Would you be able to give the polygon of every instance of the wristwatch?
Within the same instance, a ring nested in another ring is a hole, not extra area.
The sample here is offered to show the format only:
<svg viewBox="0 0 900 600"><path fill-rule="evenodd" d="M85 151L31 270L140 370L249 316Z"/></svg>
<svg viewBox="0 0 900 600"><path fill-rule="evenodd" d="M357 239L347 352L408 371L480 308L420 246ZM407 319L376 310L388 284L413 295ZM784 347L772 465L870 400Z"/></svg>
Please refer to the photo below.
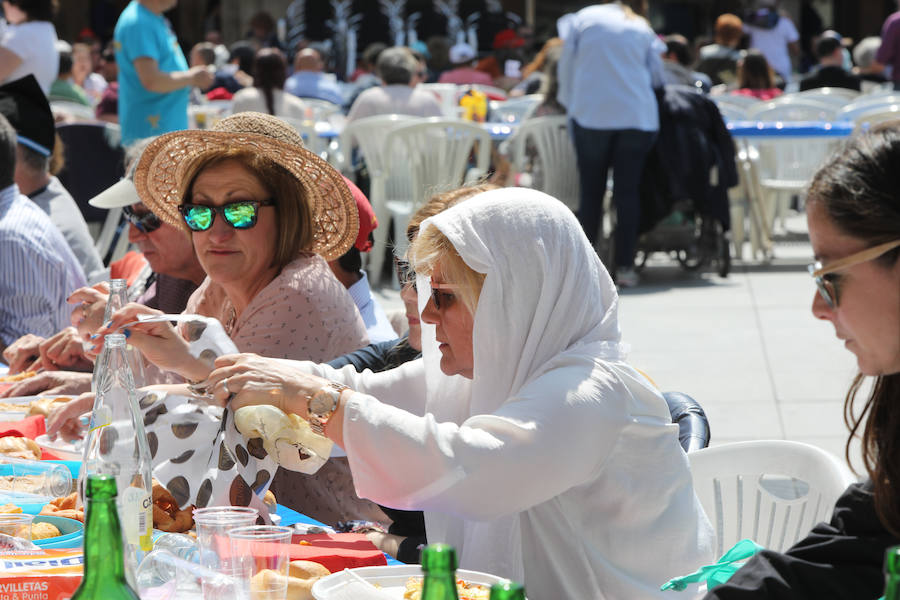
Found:
<svg viewBox="0 0 900 600"><path fill-rule="evenodd" d="M324 429L332 415L337 410L341 395L341 393L349 387L335 382L329 382L312 395L307 397L307 420L313 432L321 436L325 436Z"/></svg>

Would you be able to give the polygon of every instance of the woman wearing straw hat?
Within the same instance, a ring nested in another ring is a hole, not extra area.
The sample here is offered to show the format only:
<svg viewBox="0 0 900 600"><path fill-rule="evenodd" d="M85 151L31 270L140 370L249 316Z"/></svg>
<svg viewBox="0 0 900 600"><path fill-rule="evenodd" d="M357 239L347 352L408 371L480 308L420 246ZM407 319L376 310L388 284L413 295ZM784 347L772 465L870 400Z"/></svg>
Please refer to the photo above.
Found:
<svg viewBox="0 0 900 600"><path fill-rule="evenodd" d="M145 205L163 221L190 231L195 252L208 277L190 298L185 313L217 318L237 349L273 357L325 361L368 344L365 326L352 299L325 262L341 256L356 241L359 210L340 173L305 147L294 129L276 117L248 111L227 117L210 130L183 130L159 136L146 147L135 171L134 184ZM195 357L190 351L190 334L165 322L128 326L129 343L141 350L145 358L164 371L174 372L189 381L202 381L212 368L208 357ZM332 461L317 475L330 492L347 497L343 518L385 519L379 510L369 511L370 503L358 505L346 467ZM161 314L144 306L131 303L116 313L104 334L144 314ZM91 406L68 406L54 420L75 418ZM154 456L155 468L171 449L160 441L160 456ZM191 488L190 499L194 502L197 491Z"/></svg>

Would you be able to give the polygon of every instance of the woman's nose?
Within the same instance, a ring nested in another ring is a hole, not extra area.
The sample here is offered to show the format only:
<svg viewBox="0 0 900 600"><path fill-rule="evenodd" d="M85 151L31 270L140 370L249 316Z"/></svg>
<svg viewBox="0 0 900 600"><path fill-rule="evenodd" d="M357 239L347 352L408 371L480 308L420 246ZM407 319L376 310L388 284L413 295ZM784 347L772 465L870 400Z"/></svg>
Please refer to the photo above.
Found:
<svg viewBox="0 0 900 600"><path fill-rule="evenodd" d="M219 241L227 239L234 235L234 228L229 225L225 220L223 215L217 214L208 232L211 237L216 240Z"/></svg>
<svg viewBox="0 0 900 600"><path fill-rule="evenodd" d="M440 313L435 306L433 298L429 297L428 301L423 310L421 316L422 321L427 323L436 325L439 321Z"/></svg>
<svg viewBox="0 0 900 600"><path fill-rule="evenodd" d="M815 291L811 308L814 316L819 319L827 320L831 320L833 314L833 310L819 292Z"/></svg>

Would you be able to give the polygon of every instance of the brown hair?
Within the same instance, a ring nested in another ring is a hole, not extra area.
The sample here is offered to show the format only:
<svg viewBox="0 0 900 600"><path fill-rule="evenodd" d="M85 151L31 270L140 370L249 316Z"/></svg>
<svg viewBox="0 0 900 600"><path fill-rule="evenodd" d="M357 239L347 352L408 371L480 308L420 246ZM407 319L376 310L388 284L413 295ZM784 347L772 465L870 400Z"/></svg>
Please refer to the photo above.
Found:
<svg viewBox="0 0 900 600"><path fill-rule="evenodd" d="M269 114L275 115L274 94L275 89L283 89L287 74L287 64L284 55L279 48L261 48L255 55L253 79L253 85L262 92L265 99L266 106Z"/></svg>
<svg viewBox="0 0 900 600"><path fill-rule="evenodd" d="M558 37L554 37L547 40L533 60L528 64L522 68L521 73L522 80L526 78L534 72L543 70L549 51L553 48L563 46L563 40Z"/></svg>
<svg viewBox="0 0 900 600"><path fill-rule="evenodd" d="M816 173L809 188L808 202L820 206L839 230L872 246L897 239L900 231L900 199L896 191L900 186L900 124L893 122L875 128L867 134L855 136ZM894 536L900 536L900 372L876 376L868 398L857 415L855 404L866 377L860 373L855 378L845 398L844 419L851 432L844 451L849 463L851 441L861 429L862 452L864 465L873 485L875 509L880 521ZM899 247L887 253L874 262L884 268L893 268L900 257Z"/></svg>
<svg viewBox="0 0 900 600"><path fill-rule="evenodd" d="M419 235L419 227L424 220L441 212L462 201L487 191L500 188L493 184L481 184L461 188L435 195L414 214L407 229L407 234L412 243L409 250L410 258L417 274L430 275L439 260L445 280L460 286L456 293L470 313L474 315L485 275L474 271L465 263L449 240L437 227L431 227Z"/></svg>
<svg viewBox="0 0 900 600"><path fill-rule="evenodd" d="M229 160L237 160L254 175L272 196L276 215L277 233L276 252L272 264L280 270L302 253L307 252L313 247L314 237L312 224L313 214L301 185L288 171L273 161L245 149L236 148L232 149L225 148L206 153L192 162L185 172L185 181L190 182L185 187L182 203L190 202L194 183L199 174L207 168Z"/></svg>
<svg viewBox="0 0 900 600"><path fill-rule="evenodd" d="M743 36L743 21L737 16L730 13L726 13L719 16L716 21L714 30L716 42L729 46L735 45Z"/></svg>
<svg viewBox="0 0 900 600"><path fill-rule="evenodd" d="M773 70L763 54L758 49L749 49L742 57L738 64L737 72L738 84L738 89L750 89L757 90L773 88L775 79Z"/></svg>

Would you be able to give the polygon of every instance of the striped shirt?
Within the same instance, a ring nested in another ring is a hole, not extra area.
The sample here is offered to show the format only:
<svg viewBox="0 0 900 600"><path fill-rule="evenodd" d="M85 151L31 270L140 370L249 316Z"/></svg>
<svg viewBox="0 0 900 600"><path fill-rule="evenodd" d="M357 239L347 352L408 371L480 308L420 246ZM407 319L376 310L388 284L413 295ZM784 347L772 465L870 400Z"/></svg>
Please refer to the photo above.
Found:
<svg viewBox="0 0 900 600"><path fill-rule="evenodd" d="M0 190L0 344L8 345L26 333L49 337L69 325L72 306L66 303L66 298L76 289L87 284L81 267L59 230L52 224L48 216L25 196L21 195L17 186L13 185Z"/></svg>

